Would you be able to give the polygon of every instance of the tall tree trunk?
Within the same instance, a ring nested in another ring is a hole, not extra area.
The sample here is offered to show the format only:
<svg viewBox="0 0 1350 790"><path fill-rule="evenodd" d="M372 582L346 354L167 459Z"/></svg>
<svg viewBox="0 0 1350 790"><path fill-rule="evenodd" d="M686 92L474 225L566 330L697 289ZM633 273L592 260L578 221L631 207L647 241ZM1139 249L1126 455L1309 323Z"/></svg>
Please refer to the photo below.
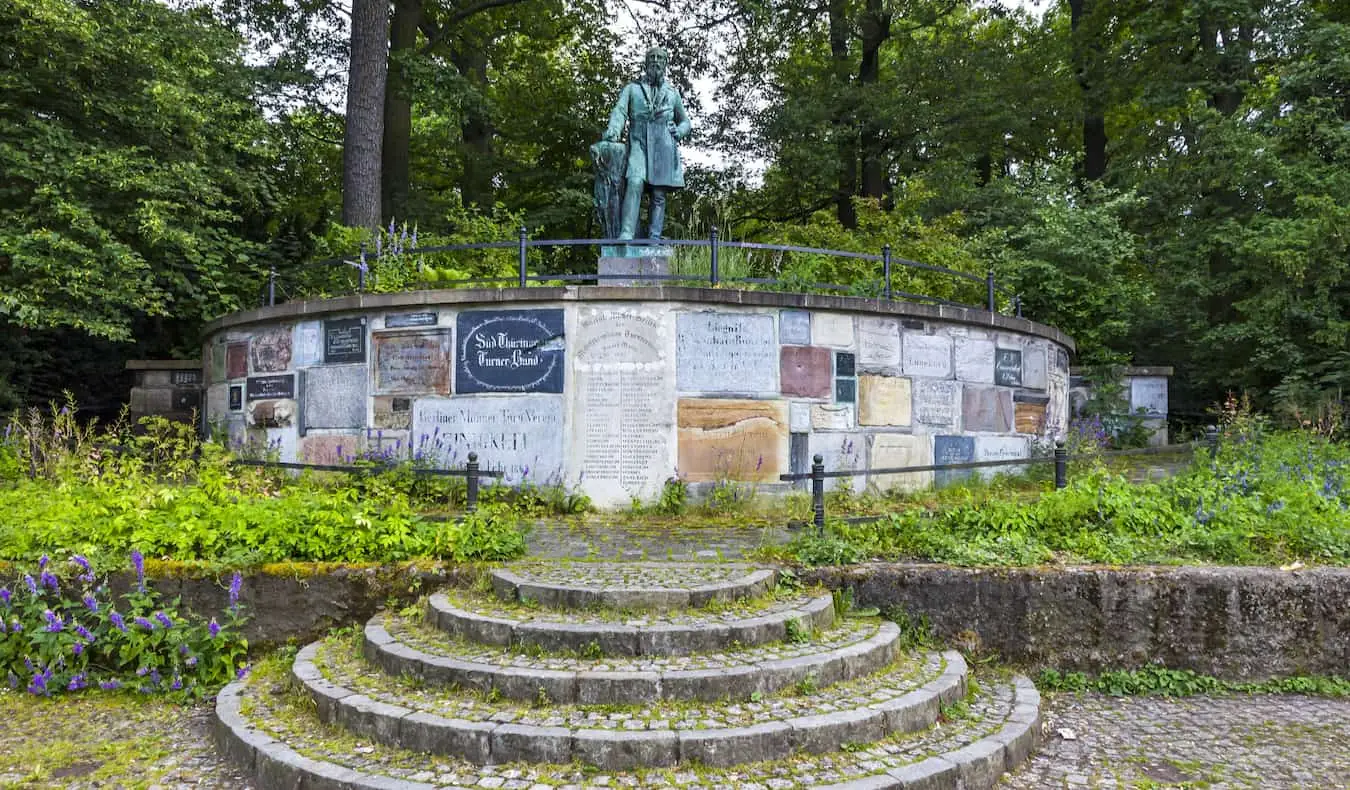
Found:
<svg viewBox="0 0 1350 790"><path fill-rule="evenodd" d="M1088 181L1098 180L1105 174L1107 165L1107 137L1104 114L1103 88L1099 83L1102 64L1102 31L1099 25L1084 24L1093 13L1092 0L1070 0L1073 62L1080 88L1083 108L1083 178Z"/></svg>
<svg viewBox="0 0 1350 790"><path fill-rule="evenodd" d="M496 174L493 158L492 143L495 132L487 107L487 92L488 86L486 46L479 42L465 42L451 58L461 74L476 90L477 96L465 104L461 128L463 144L463 169L460 186L465 205L475 205L489 211L493 205L495 193L494 180Z"/></svg>
<svg viewBox="0 0 1350 790"><path fill-rule="evenodd" d="M409 218L408 200L410 189L411 92L412 86L400 57L413 55L422 13L422 0L395 0L393 17L390 29L390 43L388 85L385 93L383 143L382 193L384 214L401 219Z"/></svg>
<svg viewBox="0 0 1350 790"><path fill-rule="evenodd" d="M861 27L861 62L858 74L862 95L860 103L863 120L861 124L862 196L879 200L884 198L889 190L885 152L884 132L876 121L872 103L875 99L871 86L875 86L879 79L879 53L881 45L891 37L891 15L884 12L882 0L867 0Z"/></svg>
<svg viewBox="0 0 1350 790"><path fill-rule="evenodd" d="M857 190L858 142L854 114L847 98L836 100L832 119L838 172L835 201L838 219L843 227L854 230L857 226L856 211L852 202ZM848 47L850 32L847 11L847 0L830 0L828 11L831 58L837 89L842 96L849 97L851 76Z"/></svg>
<svg viewBox="0 0 1350 790"><path fill-rule="evenodd" d="M342 222L347 225L374 228L381 226L381 157L385 84L387 72L388 0L353 0L348 83L344 137Z"/></svg>

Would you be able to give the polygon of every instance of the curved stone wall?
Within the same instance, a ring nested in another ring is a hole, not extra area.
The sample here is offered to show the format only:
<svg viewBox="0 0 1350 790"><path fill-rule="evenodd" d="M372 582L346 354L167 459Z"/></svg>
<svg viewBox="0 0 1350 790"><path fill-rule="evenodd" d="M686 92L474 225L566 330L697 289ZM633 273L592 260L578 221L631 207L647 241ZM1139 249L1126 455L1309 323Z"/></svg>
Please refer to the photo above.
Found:
<svg viewBox="0 0 1350 790"><path fill-rule="evenodd" d="M236 440L272 445L289 461L335 463L355 454L418 455L427 464L462 466L471 450L487 468L503 469L508 483L563 483L607 507L654 499L673 475L695 484L731 480L775 488L782 473L808 471L812 455L823 454L827 469L868 469L1028 456L1034 444L1062 432L1067 420L1068 361L1074 342L1058 330L1021 319L977 310L826 296L688 288L574 287L408 292L291 303L217 318L206 329L207 418ZM854 486L922 488L956 472L854 477Z"/></svg>

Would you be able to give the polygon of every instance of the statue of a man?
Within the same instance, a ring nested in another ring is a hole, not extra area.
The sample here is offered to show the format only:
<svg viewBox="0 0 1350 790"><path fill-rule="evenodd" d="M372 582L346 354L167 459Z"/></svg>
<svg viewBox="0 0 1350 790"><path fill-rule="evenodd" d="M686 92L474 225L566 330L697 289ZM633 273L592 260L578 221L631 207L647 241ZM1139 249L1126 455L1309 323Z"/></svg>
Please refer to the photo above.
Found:
<svg viewBox="0 0 1350 790"><path fill-rule="evenodd" d="M678 92L665 82L668 54L663 48L652 48L646 53L643 78L625 86L611 114L603 140L616 143L622 136L626 124L628 133L626 172L619 239L634 239L638 223L643 190L651 191L649 238L660 240L664 224L666 192L684 187L683 168L677 143L690 134L691 126Z"/></svg>

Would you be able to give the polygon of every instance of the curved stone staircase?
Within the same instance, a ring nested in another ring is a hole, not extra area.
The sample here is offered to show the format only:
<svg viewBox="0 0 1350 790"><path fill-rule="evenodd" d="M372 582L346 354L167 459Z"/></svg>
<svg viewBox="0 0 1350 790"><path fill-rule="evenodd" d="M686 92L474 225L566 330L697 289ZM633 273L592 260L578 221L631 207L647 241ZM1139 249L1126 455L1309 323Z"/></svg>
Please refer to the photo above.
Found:
<svg viewBox="0 0 1350 790"><path fill-rule="evenodd" d="M300 650L286 678L262 673L226 687L218 697L216 735L221 749L264 789L471 787L540 790L549 787L727 787L986 788L1029 755L1039 734L1039 695L1024 677L972 677L960 654L906 650L897 625L874 618L837 617L830 593L780 588L773 570L729 563L534 563L495 570L490 590L450 590L430 597L423 612L379 613L353 638L333 637Z"/></svg>

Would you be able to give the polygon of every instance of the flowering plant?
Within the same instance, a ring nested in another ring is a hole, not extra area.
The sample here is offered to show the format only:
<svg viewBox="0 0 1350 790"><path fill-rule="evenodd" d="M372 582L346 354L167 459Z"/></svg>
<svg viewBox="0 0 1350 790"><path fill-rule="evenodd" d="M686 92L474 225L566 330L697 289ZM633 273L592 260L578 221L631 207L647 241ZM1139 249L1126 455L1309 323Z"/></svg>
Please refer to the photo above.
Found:
<svg viewBox="0 0 1350 790"><path fill-rule="evenodd" d="M45 555L40 558L36 575L24 574L15 589L0 586L0 682L42 696L97 687L104 690L125 688L183 699L205 696L246 671L245 657L247 642L237 633L243 617L238 603L242 579L235 573L223 614L208 621L179 611L179 599L168 602L145 584L143 557L133 550L131 560L138 579L135 589L119 598L97 579L87 560L76 554L60 569Z"/></svg>

